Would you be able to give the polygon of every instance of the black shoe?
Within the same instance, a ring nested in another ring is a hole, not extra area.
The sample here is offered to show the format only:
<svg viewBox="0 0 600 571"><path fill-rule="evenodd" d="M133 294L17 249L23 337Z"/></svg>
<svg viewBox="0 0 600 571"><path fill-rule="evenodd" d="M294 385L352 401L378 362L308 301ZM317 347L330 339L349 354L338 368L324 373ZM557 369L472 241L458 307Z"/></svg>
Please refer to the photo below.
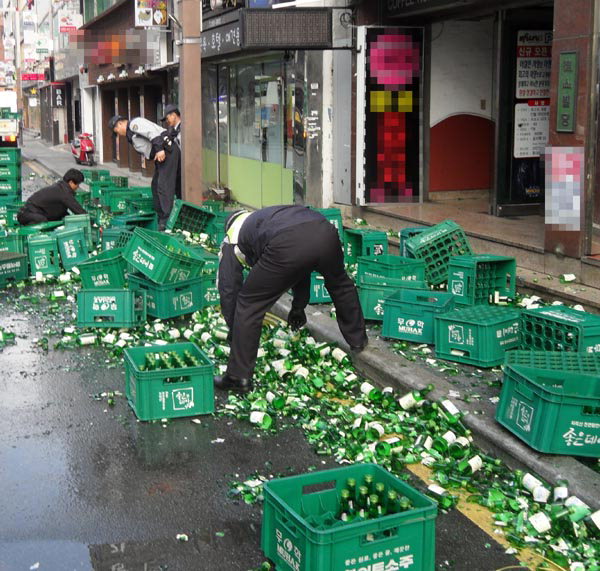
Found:
<svg viewBox="0 0 600 571"><path fill-rule="evenodd" d="M246 393L253 390L253 384L251 379L241 378L237 378L226 373L223 375L214 377L214 386L218 389L223 390L234 391L242 393Z"/></svg>
<svg viewBox="0 0 600 571"><path fill-rule="evenodd" d="M368 345L368 338L362 345L355 347L350 346L350 351L352 356L355 357L359 355Z"/></svg>

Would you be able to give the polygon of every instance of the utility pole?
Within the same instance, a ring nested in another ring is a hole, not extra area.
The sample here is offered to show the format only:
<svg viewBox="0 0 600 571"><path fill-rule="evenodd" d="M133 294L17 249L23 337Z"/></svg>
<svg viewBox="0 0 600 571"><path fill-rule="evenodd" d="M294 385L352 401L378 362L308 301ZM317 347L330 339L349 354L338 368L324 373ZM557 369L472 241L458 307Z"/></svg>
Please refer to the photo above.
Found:
<svg viewBox="0 0 600 571"><path fill-rule="evenodd" d="M21 112L23 108L22 93L21 70L21 42L20 19L20 9L19 4L20 0L15 0L16 8L15 7L14 24L15 52L15 69L16 81L15 86L17 98L17 110Z"/></svg>
<svg viewBox="0 0 600 571"><path fill-rule="evenodd" d="M182 193L185 200L198 204L202 203L204 186L203 167L202 135L201 60L202 0L182 0L181 20L182 24L182 44L179 74L181 100L180 101L180 110L182 114Z"/></svg>

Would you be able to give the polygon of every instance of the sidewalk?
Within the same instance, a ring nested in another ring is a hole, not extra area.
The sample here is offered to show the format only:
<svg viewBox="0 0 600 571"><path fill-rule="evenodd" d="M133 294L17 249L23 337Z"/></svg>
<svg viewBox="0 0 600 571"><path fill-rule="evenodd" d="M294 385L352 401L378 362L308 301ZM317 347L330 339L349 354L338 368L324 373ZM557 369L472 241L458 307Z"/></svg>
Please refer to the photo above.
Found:
<svg viewBox="0 0 600 571"><path fill-rule="evenodd" d="M37 162L42 166L56 175L56 177L62 177L65 172L71 168L82 168L96 170L101 169L110 171L111 175L116 176L127 176L131 186L150 186L150 178L142 176L136 173L132 173L127 169L120 168L113 163L104 163L91 167L78 165L71 154L69 145L62 145L52 146L38 138L37 138L25 132L22 151L23 159Z"/></svg>

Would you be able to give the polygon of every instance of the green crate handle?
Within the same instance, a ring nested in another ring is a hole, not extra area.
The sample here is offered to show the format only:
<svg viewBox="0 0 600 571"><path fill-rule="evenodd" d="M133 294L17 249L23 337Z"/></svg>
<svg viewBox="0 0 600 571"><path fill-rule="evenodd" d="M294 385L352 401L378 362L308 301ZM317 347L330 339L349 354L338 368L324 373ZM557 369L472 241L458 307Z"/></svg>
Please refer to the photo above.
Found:
<svg viewBox="0 0 600 571"><path fill-rule="evenodd" d="M287 533L297 539L299 535L298 528L285 513L279 513L275 515L279 525L280 525L285 529Z"/></svg>
<svg viewBox="0 0 600 571"><path fill-rule="evenodd" d="M534 395L533 390L529 387L528 387L523 383L518 383L515 387L515 391L520 394L526 398L530 400L534 400Z"/></svg>
<svg viewBox="0 0 600 571"><path fill-rule="evenodd" d="M415 301L419 302L434 303L438 302L440 297L436 297L433 293L430 295L417 295Z"/></svg>
<svg viewBox="0 0 600 571"><path fill-rule="evenodd" d="M190 382L191 380L191 376L189 375L179 375L174 377L170 377L163 379L163 384L167 384L171 385L175 382L180 383ZM177 379L175 380L172 379Z"/></svg>

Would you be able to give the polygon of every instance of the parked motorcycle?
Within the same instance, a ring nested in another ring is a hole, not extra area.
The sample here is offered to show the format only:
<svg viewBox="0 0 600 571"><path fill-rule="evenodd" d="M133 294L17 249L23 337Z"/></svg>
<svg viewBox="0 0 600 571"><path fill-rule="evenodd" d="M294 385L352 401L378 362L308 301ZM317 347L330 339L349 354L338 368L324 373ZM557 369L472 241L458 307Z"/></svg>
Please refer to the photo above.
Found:
<svg viewBox="0 0 600 571"><path fill-rule="evenodd" d="M91 166L95 165L94 158L95 146L93 140L92 135L88 133L81 133L78 137L73 140L71 144L71 152L74 157L77 164L85 164Z"/></svg>

